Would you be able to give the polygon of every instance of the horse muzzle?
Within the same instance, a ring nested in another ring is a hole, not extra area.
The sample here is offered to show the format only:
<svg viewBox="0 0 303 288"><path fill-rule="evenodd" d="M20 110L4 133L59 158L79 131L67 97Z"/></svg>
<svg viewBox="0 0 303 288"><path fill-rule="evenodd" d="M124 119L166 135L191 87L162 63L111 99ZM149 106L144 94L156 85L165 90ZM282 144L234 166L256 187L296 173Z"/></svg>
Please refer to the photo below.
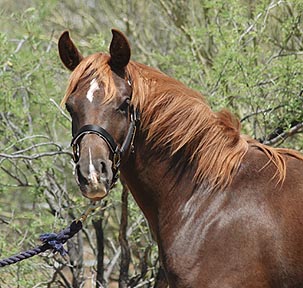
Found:
<svg viewBox="0 0 303 288"><path fill-rule="evenodd" d="M111 161L94 161L94 165L91 162L87 163L87 161L81 161L81 158L76 166L75 172L76 180L84 197L85 197L93 201L98 201L107 196L109 192L112 180Z"/></svg>

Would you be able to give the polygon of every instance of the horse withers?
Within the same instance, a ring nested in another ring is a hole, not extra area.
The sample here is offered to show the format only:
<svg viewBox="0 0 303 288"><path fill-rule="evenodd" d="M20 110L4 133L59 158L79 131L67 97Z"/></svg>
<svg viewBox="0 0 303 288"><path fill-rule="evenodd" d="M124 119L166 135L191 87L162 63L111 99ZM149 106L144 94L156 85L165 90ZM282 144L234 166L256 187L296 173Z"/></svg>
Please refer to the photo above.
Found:
<svg viewBox="0 0 303 288"><path fill-rule="evenodd" d="M113 37L110 45L109 54L99 53L83 57L70 38L68 32L64 32L59 39L59 53L64 64L72 73L63 101L72 118L72 143L76 165L76 179L84 197L98 201L107 195L120 170L134 198L146 217L159 248L160 258L170 287L303 287L303 159L301 154L292 150L268 147L240 133L240 124L228 111L213 112L201 94L157 70L130 60L131 50L126 38L120 31L112 30Z"/></svg>

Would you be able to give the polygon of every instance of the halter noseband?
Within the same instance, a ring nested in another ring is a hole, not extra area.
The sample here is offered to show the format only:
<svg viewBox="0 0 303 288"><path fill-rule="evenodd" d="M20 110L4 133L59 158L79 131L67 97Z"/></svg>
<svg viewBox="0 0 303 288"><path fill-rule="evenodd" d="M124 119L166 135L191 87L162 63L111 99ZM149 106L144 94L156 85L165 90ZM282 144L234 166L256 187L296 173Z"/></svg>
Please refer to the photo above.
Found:
<svg viewBox="0 0 303 288"><path fill-rule="evenodd" d="M79 145L83 137L88 134L95 134L105 141L109 148L111 152L113 160L112 165L113 177L111 187L115 184L118 179L118 175L121 159L129 149L133 149L133 143L136 131L137 125L139 121L139 113L138 109L134 109L133 105L130 105L129 108L130 119L130 123L126 137L120 148L111 135L103 128L97 125L91 124L82 126L73 138L71 144L73 150L73 154L74 162L77 163L80 157L79 152ZM131 86L130 80L128 80L128 84Z"/></svg>

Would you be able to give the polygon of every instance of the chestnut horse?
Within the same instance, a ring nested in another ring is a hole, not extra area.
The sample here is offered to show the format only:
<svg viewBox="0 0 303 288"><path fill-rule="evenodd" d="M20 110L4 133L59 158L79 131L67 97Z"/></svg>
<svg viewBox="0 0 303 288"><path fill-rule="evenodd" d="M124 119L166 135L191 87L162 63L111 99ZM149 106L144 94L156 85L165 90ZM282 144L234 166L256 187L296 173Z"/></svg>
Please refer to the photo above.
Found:
<svg viewBox="0 0 303 288"><path fill-rule="evenodd" d="M170 287L303 287L303 157L297 152L287 149L271 148L240 134L239 122L228 111L213 112L201 95L174 79L157 70L130 60L131 50L126 38L120 31L112 30L113 36L108 54L98 53L86 57L82 56L66 31L61 35L58 46L61 59L67 68L73 72L63 101L72 118L72 142L76 165L76 178L84 197L97 201L106 196L120 171L137 203L145 215L158 246L161 262L164 268L167 281Z"/></svg>

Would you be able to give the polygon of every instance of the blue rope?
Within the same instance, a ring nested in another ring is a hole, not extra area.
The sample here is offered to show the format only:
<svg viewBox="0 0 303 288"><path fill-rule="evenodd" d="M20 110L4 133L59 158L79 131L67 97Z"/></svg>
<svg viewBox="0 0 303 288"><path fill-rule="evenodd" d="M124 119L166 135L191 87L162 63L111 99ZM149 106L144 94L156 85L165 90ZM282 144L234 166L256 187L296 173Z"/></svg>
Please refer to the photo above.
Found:
<svg viewBox="0 0 303 288"><path fill-rule="evenodd" d="M40 235L39 239L44 243L48 244L49 245L53 248L53 252L55 253L58 252L62 255L60 256L65 256L67 253L68 252L64 249L63 244L60 240L60 237L58 237L58 234L54 233L47 233Z"/></svg>
<svg viewBox="0 0 303 288"><path fill-rule="evenodd" d="M58 233L59 234L53 233L47 233L40 235L39 239L43 244L32 249L22 252L18 254L5 259L0 260L0 268L9 265L16 263L34 256L46 251L52 249L54 253L59 252L63 256L67 254L67 252L64 248L63 245L67 240L71 238L82 229L83 225L81 220L75 220L66 228Z"/></svg>

